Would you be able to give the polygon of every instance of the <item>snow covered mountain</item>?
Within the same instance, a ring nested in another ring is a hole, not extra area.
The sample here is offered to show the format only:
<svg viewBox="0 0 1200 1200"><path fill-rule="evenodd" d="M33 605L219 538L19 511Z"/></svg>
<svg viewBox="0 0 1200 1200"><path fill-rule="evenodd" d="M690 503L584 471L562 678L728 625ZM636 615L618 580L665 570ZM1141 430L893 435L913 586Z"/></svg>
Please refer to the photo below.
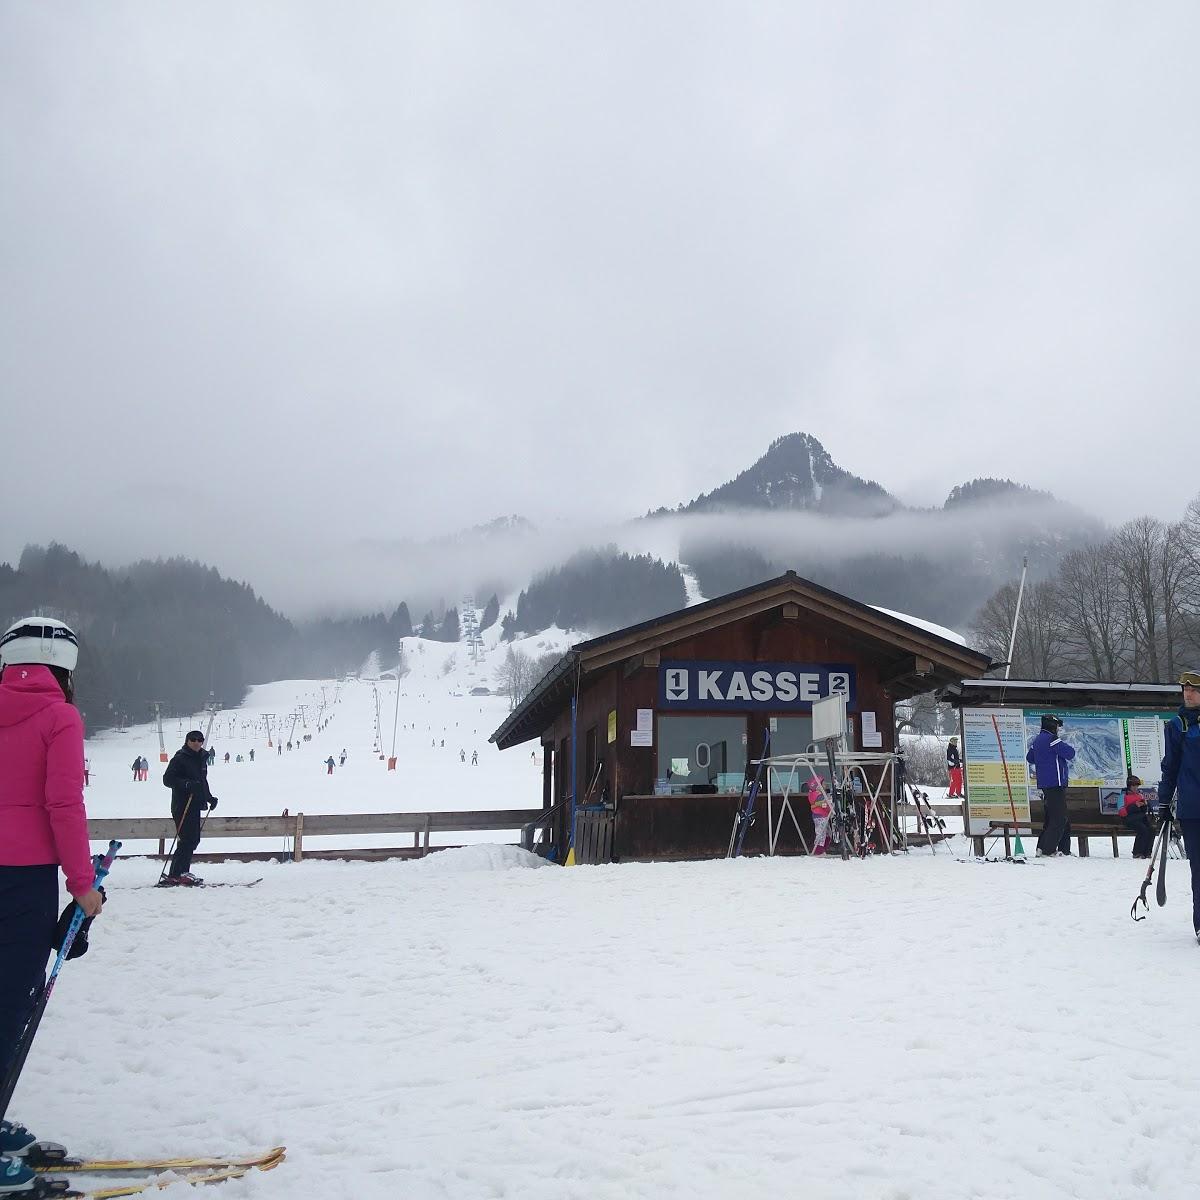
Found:
<svg viewBox="0 0 1200 1200"><path fill-rule="evenodd" d="M751 509L807 511L831 515L869 517L887 514L901 507L900 502L877 483L857 476L837 465L819 440L807 433L797 432L774 440L761 458L730 481L680 507L679 512L696 513Z"/></svg>

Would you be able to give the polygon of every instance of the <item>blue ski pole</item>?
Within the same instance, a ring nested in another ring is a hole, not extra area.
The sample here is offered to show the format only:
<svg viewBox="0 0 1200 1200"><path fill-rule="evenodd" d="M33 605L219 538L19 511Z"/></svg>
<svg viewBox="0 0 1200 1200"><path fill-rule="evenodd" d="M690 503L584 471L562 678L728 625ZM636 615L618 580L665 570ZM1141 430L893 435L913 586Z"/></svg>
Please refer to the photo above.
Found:
<svg viewBox="0 0 1200 1200"><path fill-rule="evenodd" d="M13 1060L0 1091L0 1121L4 1118L59 973L85 917L83 909L77 905L58 954L44 987L30 1015L16 1049ZM118 840L112 840L104 856L93 856L95 875L94 886L98 888L109 872L121 844Z"/></svg>

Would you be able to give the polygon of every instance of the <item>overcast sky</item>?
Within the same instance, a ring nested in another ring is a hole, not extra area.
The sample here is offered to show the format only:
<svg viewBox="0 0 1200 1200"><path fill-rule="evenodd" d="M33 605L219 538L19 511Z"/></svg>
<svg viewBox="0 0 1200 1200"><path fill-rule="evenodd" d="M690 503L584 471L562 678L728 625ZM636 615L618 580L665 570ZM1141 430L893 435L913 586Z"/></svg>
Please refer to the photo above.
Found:
<svg viewBox="0 0 1200 1200"><path fill-rule="evenodd" d="M798 429L819 437L838 463L915 504L940 504L951 486L980 475L1005 475L1073 501L1111 522L1147 513L1174 520L1200 488L1199 5L1188 3L585 3L73 3L7 2L0 9L0 203L3 406L0 559L14 559L25 542L57 539L106 562L183 552L255 581L257 561L315 572L328 545L440 532L516 511L540 523L620 519L712 489L761 456L772 438Z"/></svg>

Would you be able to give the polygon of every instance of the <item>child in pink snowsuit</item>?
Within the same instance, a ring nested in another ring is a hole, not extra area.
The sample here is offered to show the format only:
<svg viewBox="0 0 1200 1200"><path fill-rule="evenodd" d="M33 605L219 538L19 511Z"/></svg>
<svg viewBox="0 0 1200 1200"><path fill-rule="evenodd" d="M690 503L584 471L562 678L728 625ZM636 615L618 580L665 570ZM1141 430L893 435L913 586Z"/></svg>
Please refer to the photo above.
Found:
<svg viewBox="0 0 1200 1200"><path fill-rule="evenodd" d="M814 839L813 854L823 856L829 845L829 825L830 811L827 800L823 794L820 780L814 776L807 783L807 797L813 817L814 829Z"/></svg>

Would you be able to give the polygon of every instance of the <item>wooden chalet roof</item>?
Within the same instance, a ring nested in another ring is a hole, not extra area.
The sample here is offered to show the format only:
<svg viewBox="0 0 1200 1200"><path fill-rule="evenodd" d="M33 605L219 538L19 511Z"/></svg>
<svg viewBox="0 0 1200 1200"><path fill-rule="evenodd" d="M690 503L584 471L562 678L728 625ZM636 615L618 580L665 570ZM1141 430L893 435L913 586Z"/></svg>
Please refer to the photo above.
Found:
<svg viewBox="0 0 1200 1200"><path fill-rule="evenodd" d="M989 656L803 578L790 571L783 576L574 645L559 660L488 739L503 750L539 736L568 704L579 677L653 650L659 650L700 633L773 609L795 606L794 616L811 613L841 626L884 663L882 682L892 696L901 699L980 674L992 665Z"/></svg>

